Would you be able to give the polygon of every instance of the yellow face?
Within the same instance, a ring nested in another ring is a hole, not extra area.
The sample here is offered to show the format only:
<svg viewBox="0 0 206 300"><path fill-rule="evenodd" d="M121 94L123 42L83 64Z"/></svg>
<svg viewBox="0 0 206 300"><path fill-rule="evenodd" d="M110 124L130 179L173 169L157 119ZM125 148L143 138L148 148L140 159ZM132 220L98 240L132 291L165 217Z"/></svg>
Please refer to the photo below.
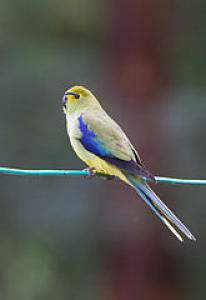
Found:
<svg viewBox="0 0 206 300"><path fill-rule="evenodd" d="M67 102L67 101L72 103L74 102L78 102L84 98L88 96L89 96L89 91L85 88L82 86L75 86L65 91L63 99L63 102Z"/></svg>
<svg viewBox="0 0 206 300"><path fill-rule="evenodd" d="M70 114L75 111L80 109L88 107L92 105L98 105L98 103L96 99L92 93L89 90L82 86L75 86L65 91L62 101L63 106L63 110L65 114Z"/></svg>

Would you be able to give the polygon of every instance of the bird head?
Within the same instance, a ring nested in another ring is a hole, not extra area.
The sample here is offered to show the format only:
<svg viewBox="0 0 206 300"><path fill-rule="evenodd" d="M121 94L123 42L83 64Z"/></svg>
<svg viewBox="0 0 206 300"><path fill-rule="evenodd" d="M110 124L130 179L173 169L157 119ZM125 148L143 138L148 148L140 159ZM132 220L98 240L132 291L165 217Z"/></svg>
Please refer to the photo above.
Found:
<svg viewBox="0 0 206 300"><path fill-rule="evenodd" d="M66 115L68 114L68 115L78 110L94 107L100 107L100 105L95 97L89 90L82 86L73 86L73 87L65 91L64 95L62 99L63 110Z"/></svg>

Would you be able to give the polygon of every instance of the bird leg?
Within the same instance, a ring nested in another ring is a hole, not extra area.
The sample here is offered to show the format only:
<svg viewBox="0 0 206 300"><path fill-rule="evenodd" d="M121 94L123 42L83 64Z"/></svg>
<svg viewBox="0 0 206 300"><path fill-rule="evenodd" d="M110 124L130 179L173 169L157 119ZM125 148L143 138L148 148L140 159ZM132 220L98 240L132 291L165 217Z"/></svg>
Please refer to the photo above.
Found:
<svg viewBox="0 0 206 300"><path fill-rule="evenodd" d="M89 167L85 169L83 169L89 173L89 174L85 176L86 179L90 179L95 176L96 172L97 172L95 168L93 167ZM103 173L103 178L106 180L114 180L115 178L115 176L114 175L104 174Z"/></svg>
<svg viewBox="0 0 206 300"><path fill-rule="evenodd" d="M85 176L86 179L90 179L95 175L96 171L97 170L93 167L89 167L85 169L84 170L84 171L88 171L89 174Z"/></svg>

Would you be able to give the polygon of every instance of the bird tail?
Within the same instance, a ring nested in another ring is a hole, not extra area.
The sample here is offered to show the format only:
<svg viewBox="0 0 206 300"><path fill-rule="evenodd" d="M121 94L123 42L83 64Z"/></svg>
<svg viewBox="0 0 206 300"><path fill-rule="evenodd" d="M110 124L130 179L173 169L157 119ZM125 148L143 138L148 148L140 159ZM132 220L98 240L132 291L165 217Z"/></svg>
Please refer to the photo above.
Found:
<svg viewBox="0 0 206 300"><path fill-rule="evenodd" d="M188 239L193 240L195 241L196 239L186 227L174 214L160 199L149 186L147 183L141 181L135 177L131 175L126 175L127 178L129 182L139 195L150 207L153 211L162 221L182 243L183 239L179 232L176 230L178 230L185 235Z"/></svg>

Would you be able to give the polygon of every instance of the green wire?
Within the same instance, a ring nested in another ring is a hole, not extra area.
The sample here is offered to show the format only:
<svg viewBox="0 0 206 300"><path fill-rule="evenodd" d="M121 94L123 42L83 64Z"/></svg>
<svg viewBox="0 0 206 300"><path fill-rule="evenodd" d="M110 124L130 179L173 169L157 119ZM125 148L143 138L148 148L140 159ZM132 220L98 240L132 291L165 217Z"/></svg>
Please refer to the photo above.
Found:
<svg viewBox="0 0 206 300"><path fill-rule="evenodd" d="M4 167L0 167L0 174L11 175L22 175L29 176L27 175L36 176L60 176L64 175L69 176L85 176L90 175L89 171L87 170L35 170L31 170L12 168ZM180 184L178 185L206 185L206 180L192 179L184 179L165 177L155 176L156 182L157 183ZM97 173L93 176L107 177L105 174Z"/></svg>

